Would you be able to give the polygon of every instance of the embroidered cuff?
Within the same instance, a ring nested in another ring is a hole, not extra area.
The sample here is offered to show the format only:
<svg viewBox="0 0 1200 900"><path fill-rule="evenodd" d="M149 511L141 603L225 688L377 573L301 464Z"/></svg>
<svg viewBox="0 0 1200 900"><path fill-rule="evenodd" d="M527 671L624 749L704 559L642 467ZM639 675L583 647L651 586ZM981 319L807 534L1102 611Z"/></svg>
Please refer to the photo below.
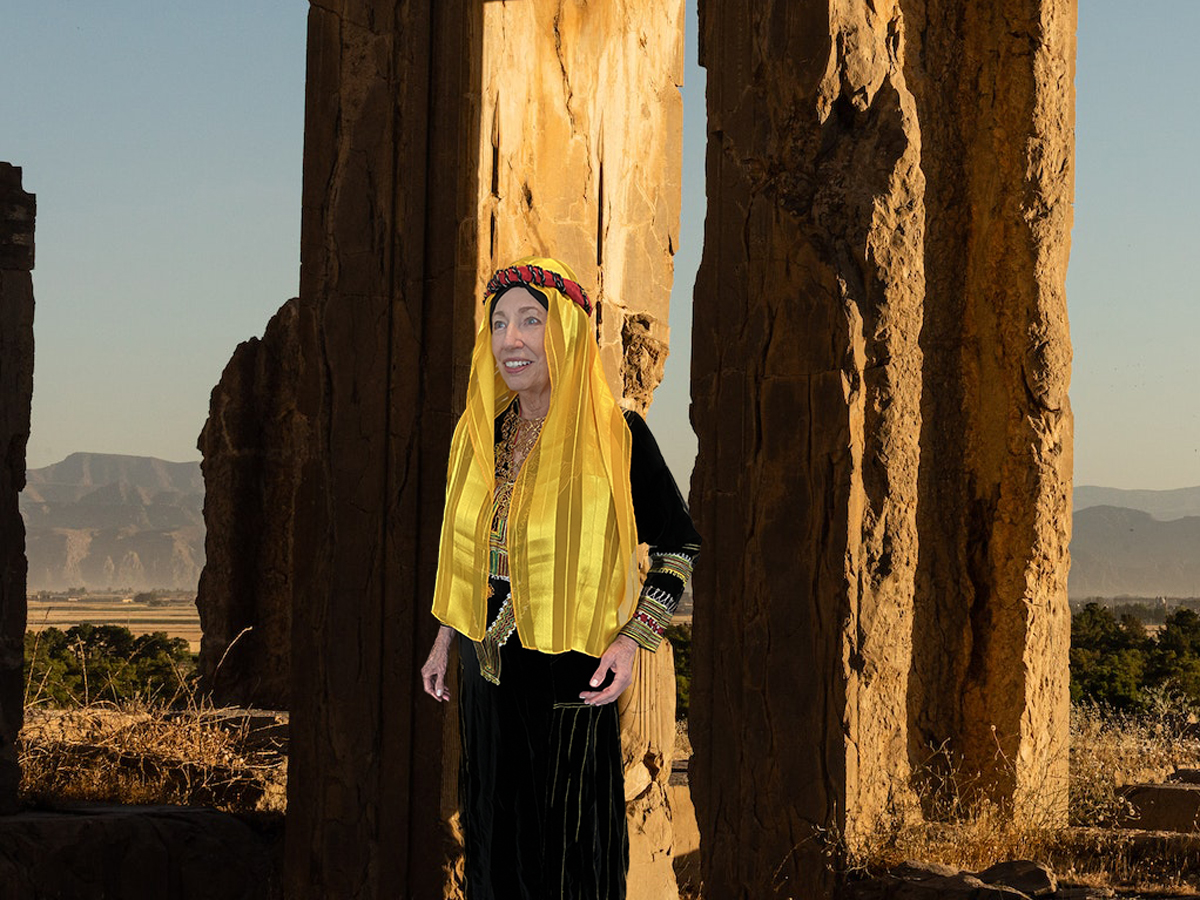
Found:
<svg viewBox="0 0 1200 900"><path fill-rule="evenodd" d="M646 587L639 599L634 615L619 633L629 636L641 647L651 652L655 652L662 640L665 629L670 624L673 612L670 602L674 599L669 593L658 588Z"/></svg>
<svg viewBox="0 0 1200 900"><path fill-rule="evenodd" d="M651 566L648 574L665 574L673 576L681 582L681 589L686 586L691 576L696 558L698 554L698 549L687 545L682 552L650 553Z"/></svg>

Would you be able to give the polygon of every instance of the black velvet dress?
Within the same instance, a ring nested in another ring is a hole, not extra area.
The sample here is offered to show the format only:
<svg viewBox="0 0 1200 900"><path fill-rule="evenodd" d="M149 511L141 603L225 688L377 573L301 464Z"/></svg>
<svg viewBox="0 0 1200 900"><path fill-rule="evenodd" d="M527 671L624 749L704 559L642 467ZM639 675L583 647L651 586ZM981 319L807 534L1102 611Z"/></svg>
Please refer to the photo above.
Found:
<svg viewBox="0 0 1200 900"><path fill-rule="evenodd" d="M524 648L514 627L505 626L511 613L507 572L498 575L493 564L488 621L493 639L478 643L460 638L461 680L459 708L462 743L460 798L466 853L466 895L473 900L624 900L629 858L617 703L593 707L579 699L598 665L598 659L575 651L554 655ZM651 564L634 619L622 631L653 651L677 604L699 549L699 541L684 502L647 426L636 413L625 413L632 433L631 482L639 539L651 547ZM500 445L502 417L497 420L496 439Z"/></svg>

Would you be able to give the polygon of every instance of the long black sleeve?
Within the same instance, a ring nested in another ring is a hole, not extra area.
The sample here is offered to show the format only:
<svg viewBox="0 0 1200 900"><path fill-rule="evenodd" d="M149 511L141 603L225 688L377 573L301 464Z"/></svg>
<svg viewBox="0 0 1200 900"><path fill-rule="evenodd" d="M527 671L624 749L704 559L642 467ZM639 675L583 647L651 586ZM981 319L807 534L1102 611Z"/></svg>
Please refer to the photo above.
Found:
<svg viewBox="0 0 1200 900"><path fill-rule="evenodd" d="M634 616L621 631L652 652L656 649L677 608L699 553L700 537L693 524L685 502L649 428L637 413L627 410L624 414L632 435L631 462L631 488L639 541L649 545L650 569L643 585Z"/></svg>

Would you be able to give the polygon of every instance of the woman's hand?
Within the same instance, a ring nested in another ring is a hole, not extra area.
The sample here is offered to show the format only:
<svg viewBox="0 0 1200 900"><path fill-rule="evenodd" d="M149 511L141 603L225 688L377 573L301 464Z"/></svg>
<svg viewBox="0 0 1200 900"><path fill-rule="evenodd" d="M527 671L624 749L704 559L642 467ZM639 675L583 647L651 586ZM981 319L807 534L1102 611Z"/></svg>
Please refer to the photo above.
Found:
<svg viewBox="0 0 1200 900"><path fill-rule="evenodd" d="M584 691L579 696L586 704L596 706L610 703L618 697L632 681L639 647L633 639L625 635L618 635L601 657L599 665L590 682L593 688L601 686L610 670L614 675L612 683L602 691Z"/></svg>
<svg viewBox="0 0 1200 900"><path fill-rule="evenodd" d="M451 627L442 624L428 657L421 670L425 692L436 699L444 702L450 700L450 694L445 685L445 680L448 664L450 643L454 632Z"/></svg>

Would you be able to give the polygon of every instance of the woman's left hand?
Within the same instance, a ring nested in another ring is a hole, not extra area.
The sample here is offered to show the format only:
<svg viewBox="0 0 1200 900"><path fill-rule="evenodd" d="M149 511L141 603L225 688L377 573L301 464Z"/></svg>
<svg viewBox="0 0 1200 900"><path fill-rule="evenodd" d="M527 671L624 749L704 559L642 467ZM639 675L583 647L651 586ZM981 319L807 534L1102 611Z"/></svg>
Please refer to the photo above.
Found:
<svg viewBox="0 0 1200 900"><path fill-rule="evenodd" d="M633 639L625 635L618 635L601 657L599 665L589 684L594 688L602 684L610 671L614 674L613 682L601 691L584 691L579 696L586 704L597 706L610 703L618 697L632 681L639 647Z"/></svg>

